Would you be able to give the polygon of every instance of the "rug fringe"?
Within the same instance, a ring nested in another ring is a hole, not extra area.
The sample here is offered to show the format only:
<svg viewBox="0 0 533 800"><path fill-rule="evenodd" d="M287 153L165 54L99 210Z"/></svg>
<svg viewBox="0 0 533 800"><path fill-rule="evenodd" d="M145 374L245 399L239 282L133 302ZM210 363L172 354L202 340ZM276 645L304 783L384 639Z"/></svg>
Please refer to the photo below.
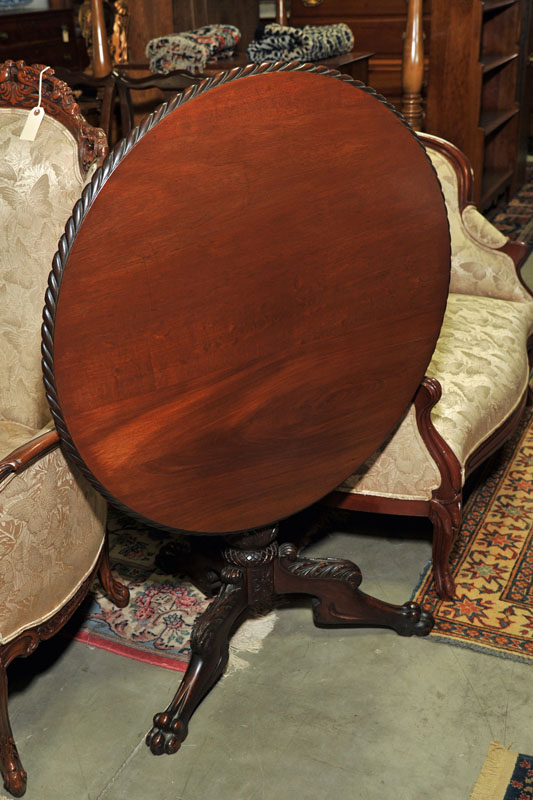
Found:
<svg viewBox="0 0 533 800"><path fill-rule="evenodd" d="M432 643L449 645L466 649L489 656L493 656L522 663L531 664L531 656L524 656L506 651L495 650L483 645L477 645L457 639L452 638L431 633L427 640Z"/></svg>
<svg viewBox="0 0 533 800"><path fill-rule="evenodd" d="M421 588L428 574L432 567L432 559L430 559L423 568L420 574L416 585L413 591L410 599L413 600L413 599L417 593Z"/></svg>
<svg viewBox="0 0 533 800"><path fill-rule="evenodd" d="M487 757L469 800L502 800L505 794L513 773L518 753L507 749L502 743L494 741L490 743Z"/></svg>
<svg viewBox="0 0 533 800"><path fill-rule="evenodd" d="M230 641L230 651L228 664L224 673L224 677L231 675L240 670L249 666L249 662L239 656L240 652L259 652L263 645L263 641L272 631L278 618L277 614L273 610L265 615L255 615L248 619L241 625L233 636Z"/></svg>

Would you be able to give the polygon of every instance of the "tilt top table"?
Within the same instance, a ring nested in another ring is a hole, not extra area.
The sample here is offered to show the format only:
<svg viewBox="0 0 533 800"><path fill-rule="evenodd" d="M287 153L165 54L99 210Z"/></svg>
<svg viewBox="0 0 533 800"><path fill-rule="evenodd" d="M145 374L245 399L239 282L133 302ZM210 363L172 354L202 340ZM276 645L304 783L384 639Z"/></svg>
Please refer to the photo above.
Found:
<svg viewBox="0 0 533 800"><path fill-rule="evenodd" d="M228 543L220 593L196 624L191 640L192 659L181 686L166 712L157 715L148 741L154 754L175 752L185 737L191 713L221 674L227 660L229 634L250 608L270 606L280 594L311 594L317 624L390 626L402 635L429 633L433 619L413 603L395 607L360 592L361 573L351 561L301 558L293 546L276 544L277 522L321 499L370 456L400 419L424 375L438 336L447 298L450 263L448 223L440 185L422 145L400 116L370 89L323 67L295 64L249 66L211 77L163 106L115 148L74 209L54 261L47 294L43 332L43 364L47 394L65 453L113 505L152 525L193 534L224 535Z"/></svg>

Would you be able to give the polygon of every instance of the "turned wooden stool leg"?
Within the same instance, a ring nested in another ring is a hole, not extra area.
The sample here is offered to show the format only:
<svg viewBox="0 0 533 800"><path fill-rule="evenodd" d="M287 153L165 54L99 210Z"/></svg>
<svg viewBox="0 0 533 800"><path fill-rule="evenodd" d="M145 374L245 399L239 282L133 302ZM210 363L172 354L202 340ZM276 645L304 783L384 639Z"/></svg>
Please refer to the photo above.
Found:
<svg viewBox="0 0 533 800"><path fill-rule="evenodd" d="M12 732L8 712L8 682L5 663L0 662L0 768L2 773L5 789L16 797L21 797L26 792L27 775L22 766Z"/></svg>

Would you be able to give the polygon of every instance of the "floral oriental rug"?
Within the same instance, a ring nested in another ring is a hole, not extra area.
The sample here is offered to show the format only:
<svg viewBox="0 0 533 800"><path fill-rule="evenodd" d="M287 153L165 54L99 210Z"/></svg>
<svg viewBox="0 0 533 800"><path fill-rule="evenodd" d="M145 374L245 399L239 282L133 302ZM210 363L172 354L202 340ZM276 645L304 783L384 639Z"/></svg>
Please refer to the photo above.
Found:
<svg viewBox="0 0 533 800"><path fill-rule="evenodd" d="M130 604L121 610L106 598L98 581L94 584L87 603L79 610L74 621L77 628L73 638L92 646L155 665L179 671L185 671L190 657L189 637L196 618L206 609L210 602L185 576L168 575L155 567L155 558L161 546L175 537L171 534L142 525L110 508L108 519L111 567L114 573L130 590ZM251 618L239 627L230 644L230 660L226 671L232 672L248 665L241 656L241 652L256 652L261 648L263 640L273 628L276 618L275 612Z"/></svg>
<svg viewBox="0 0 533 800"><path fill-rule="evenodd" d="M489 215L493 224L503 233L514 240L520 240L533 247L533 163L529 163L526 172L526 182L504 208L498 211L493 215Z"/></svg>
<svg viewBox="0 0 533 800"><path fill-rule="evenodd" d="M533 800L533 757L509 750L502 744L498 742L492 742L488 752L487 758L469 800Z"/></svg>
<svg viewBox="0 0 533 800"><path fill-rule="evenodd" d="M452 573L456 582L457 600L443 602L436 595L430 563L412 597L433 613L436 621L430 639L467 647L487 653L533 663L533 411L528 409L514 435L493 458L465 506L463 524L451 556Z"/></svg>

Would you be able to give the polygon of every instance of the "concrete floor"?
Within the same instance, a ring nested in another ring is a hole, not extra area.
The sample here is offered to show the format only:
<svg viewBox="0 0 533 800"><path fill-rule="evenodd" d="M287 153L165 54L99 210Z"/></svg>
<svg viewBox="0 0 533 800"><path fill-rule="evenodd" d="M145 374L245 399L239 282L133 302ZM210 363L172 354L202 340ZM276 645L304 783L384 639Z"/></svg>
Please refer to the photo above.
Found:
<svg viewBox="0 0 533 800"><path fill-rule="evenodd" d="M532 689L531 666L424 639L398 637L393 631L365 629L329 630L314 628L307 603L280 607L278 622L259 653L245 655L251 666L220 681L193 717L188 739L176 756L153 757L143 742L153 714L163 709L173 694L180 674L137 662L58 637L40 647L30 659L15 661L10 668L10 716L20 754L29 776L26 800L275 800L467 800L484 761L490 741L495 739L522 752L533 754ZM408 599L430 557L430 534L426 521L355 514L351 518L352 533L336 533L315 544L309 552L353 558L363 571L363 590L389 602L402 603ZM533 281L533 257L525 270Z"/></svg>
<svg viewBox="0 0 533 800"><path fill-rule="evenodd" d="M153 714L163 709L175 690L180 675L56 637L29 659L16 661L10 668L10 710L13 729L28 776L27 800L308 800L467 800L483 763L490 741L496 739L522 752L533 753L531 666L423 639L398 637L393 631L365 629L315 629L307 602L296 605L279 607L277 624L259 653L245 655L251 666L222 680L195 713L188 738L178 754L154 758L143 742ZM426 521L358 515L351 516L353 533L335 533L314 544L309 552L353 558L363 570L363 591L397 604L407 600L430 556L430 539Z"/></svg>

